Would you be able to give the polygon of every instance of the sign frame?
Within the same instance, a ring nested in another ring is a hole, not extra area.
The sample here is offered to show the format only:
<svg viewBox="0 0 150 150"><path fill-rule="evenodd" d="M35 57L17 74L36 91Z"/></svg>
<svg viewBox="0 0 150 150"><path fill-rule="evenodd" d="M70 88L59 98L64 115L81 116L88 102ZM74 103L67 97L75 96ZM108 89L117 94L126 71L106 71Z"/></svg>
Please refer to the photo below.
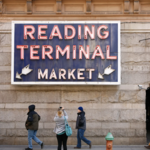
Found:
<svg viewBox="0 0 150 150"><path fill-rule="evenodd" d="M120 21L12 21L12 38L11 43L12 41L11 48L11 84L14 85L120 85L121 83L121 57L120 36L121 31L120 28ZM69 81L67 82L63 81L59 82L55 81L57 82L44 81L46 82L15 82L14 79L14 47L15 33L14 35L15 28L15 24L47 24L45 23L62 24L87 24L85 23L92 24L96 23L105 24L109 24L117 23L118 25L118 82L88 82L84 81L82 82L78 82L74 81L74 82Z"/></svg>

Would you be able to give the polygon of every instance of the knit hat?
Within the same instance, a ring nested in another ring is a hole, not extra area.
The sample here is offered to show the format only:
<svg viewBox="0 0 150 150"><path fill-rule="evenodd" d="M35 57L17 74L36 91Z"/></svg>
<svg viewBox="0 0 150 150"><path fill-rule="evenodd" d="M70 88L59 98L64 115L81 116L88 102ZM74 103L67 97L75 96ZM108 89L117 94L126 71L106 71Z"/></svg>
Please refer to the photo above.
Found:
<svg viewBox="0 0 150 150"><path fill-rule="evenodd" d="M81 111L83 111L83 107L80 106L78 109Z"/></svg>

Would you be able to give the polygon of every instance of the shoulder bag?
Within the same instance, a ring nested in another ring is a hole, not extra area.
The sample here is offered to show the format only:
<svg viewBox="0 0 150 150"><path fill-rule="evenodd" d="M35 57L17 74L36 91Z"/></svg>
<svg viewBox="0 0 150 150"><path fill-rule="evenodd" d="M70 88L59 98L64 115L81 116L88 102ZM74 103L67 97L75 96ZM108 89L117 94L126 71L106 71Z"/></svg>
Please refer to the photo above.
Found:
<svg viewBox="0 0 150 150"><path fill-rule="evenodd" d="M68 124L68 122L65 116L64 115L65 123L65 128L66 134L67 136L71 136L72 134L72 129L71 128Z"/></svg>

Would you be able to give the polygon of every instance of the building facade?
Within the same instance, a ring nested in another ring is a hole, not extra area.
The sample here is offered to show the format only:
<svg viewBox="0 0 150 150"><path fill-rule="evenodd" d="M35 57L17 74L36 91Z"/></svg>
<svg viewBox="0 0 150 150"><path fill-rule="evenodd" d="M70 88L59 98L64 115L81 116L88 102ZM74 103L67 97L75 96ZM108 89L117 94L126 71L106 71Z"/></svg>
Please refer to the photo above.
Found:
<svg viewBox="0 0 150 150"><path fill-rule="evenodd" d="M31 104L36 104L36 110L41 116L40 127L38 135L44 142L46 144L54 145L57 144L55 134L53 133L54 125L53 119L59 106L64 106L68 112L69 118L69 122L73 130L73 135L68 139L68 144L72 145L76 145L76 137L75 122L77 115L77 108L82 105L86 112L87 126L86 136L92 141L93 145L105 145L105 137L109 131L114 135L114 145L123 145L146 144L146 123L145 90L139 90L138 85L140 84L147 88L150 81L150 40L144 40L150 38L150 0L75 0L77 1L69 0L0 0L0 144L18 144L22 145L27 144L27 132L25 128L25 122L27 115L27 106ZM121 85L46 85L48 86L40 85L11 85L11 29L11 21L121 21L121 38L120 42L121 48Z"/></svg>

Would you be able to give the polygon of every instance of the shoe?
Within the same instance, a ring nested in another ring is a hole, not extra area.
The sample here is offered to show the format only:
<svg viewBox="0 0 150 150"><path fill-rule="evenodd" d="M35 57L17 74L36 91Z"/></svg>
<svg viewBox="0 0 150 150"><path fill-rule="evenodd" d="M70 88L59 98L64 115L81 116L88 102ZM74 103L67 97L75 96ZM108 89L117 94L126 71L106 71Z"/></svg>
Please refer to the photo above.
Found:
<svg viewBox="0 0 150 150"><path fill-rule="evenodd" d="M44 146L44 143L42 141L41 148L42 150Z"/></svg>
<svg viewBox="0 0 150 150"><path fill-rule="evenodd" d="M146 145L148 146L144 146L145 148L150 149L150 145Z"/></svg>
<svg viewBox="0 0 150 150"><path fill-rule="evenodd" d="M74 147L74 149L82 149L79 147Z"/></svg>
<svg viewBox="0 0 150 150"><path fill-rule="evenodd" d="M28 147L29 148L25 148L25 150L34 150L32 149L31 149Z"/></svg>
<svg viewBox="0 0 150 150"><path fill-rule="evenodd" d="M92 143L90 143L89 146L90 150L92 147Z"/></svg>

